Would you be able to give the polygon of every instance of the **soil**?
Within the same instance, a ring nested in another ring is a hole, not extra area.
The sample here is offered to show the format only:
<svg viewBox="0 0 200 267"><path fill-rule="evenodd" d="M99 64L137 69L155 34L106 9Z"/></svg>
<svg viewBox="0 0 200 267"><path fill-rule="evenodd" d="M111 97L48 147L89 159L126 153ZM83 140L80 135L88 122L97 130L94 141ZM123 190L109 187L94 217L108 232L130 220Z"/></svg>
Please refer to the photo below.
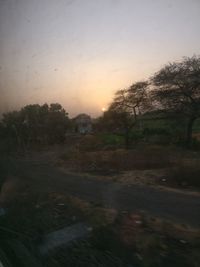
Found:
<svg viewBox="0 0 200 267"><path fill-rule="evenodd" d="M74 196L89 202L97 203L107 208L113 208L122 211L143 211L153 216L164 218L183 224L193 226L198 228L200 225L200 198L198 194L194 195L181 192L166 190L149 186L144 184L131 183L124 183L110 179L96 179L90 176L81 174L75 174L64 172L57 167L51 162L40 158L39 161L37 155L36 155L30 159L15 159L15 165L18 169L15 175L17 183L26 190L32 189L30 190L39 194L55 192Z"/></svg>

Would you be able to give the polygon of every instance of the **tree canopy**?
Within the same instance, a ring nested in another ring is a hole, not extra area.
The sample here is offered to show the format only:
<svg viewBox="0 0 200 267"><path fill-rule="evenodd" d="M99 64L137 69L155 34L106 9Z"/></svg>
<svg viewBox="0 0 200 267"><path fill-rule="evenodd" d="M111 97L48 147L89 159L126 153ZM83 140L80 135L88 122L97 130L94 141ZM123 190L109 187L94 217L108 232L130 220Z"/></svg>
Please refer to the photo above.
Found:
<svg viewBox="0 0 200 267"><path fill-rule="evenodd" d="M10 112L3 114L3 117L1 125L5 135L15 140L20 147L26 146L35 143L40 143L44 144L53 143L59 143L64 141L66 131L69 126L69 120L68 115L61 105L57 103L49 104L40 105L38 104L28 105L24 107L19 111Z"/></svg>
<svg viewBox="0 0 200 267"><path fill-rule="evenodd" d="M192 135L192 130L193 124L196 119L200 117L200 57L194 56L190 58L184 58L183 61L170 63L165 66L158 72L154 75L151 81L154 86L153 95L154 99L159 103L160 107L177 113L178 112L183 114L187 120L186 140L186 144L190 146Z"/></svg>
<svg viewBox="0 0 200 267"><path fill-rule="evenodd" d="M125 135L125 139L126 147L128 148L130 144L130 135L132 128L136 125L141 114L143 114L150 107L150 103L149 98L147 92L148 86L148 82L144 81L138 82L133 84L129 87L127 89L119 90L115 93L115 97L109 107L108 111L104 113L103 120L106 124Z"/></svg>

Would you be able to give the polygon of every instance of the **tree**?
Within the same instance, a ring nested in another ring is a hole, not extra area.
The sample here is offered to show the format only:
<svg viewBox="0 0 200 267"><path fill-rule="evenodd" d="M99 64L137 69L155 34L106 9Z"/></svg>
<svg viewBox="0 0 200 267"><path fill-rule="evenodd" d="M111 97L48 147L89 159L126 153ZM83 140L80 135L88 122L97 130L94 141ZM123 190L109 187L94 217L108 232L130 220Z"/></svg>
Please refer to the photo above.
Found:
<svg viewBox="0 0 200 267"><path fill-rule="evenodd" d="M54 103L50 105L49 110L47 124L48 134L50 143L62 143L65 139L65 135L66 131L69 126L70 122L69 123L68 113L63 109L61 105L57 103Z"/></svg>
<svg viewBox="0 0 200 267"><path fill-rule="evenodd" d="M15 141L13 142L19 147L24 149L25 147L27 148L32 144L37 144L58 143L63 142L65 138L66 131L69 126L69 120L68 115L61 105L57 103L48 106L47 104L41 105L36 104L24 106L20 111L16 111L10 112L3 114L2 124L2 128L11 142Z"/></svg>
<svg viewBox="0 0 200 267"><path fill-rule="evenodd" d="M114 99L105 115L107 119L110 118L110 121L118 127L118 129L121 129L124 135L125 139L126 148L130 148L130 135L133 127L137 125L140 117L150 106L150 102L147 94L148 82L139 82L132 84L129 88L117 91L115 95Z"/></svg>
<svg viewBox="0 0 200 267"><path fill-rule="evenodd" d="M154 98L159 104L163 109L177 113L183 114L187 122L185 140L185 144L189 147L191 146L193 126L196 119L200 117L200 57L194 56L190 58L183 58L183 61L170 63L162 68L161 70L154 75L152 79L152 83L155 87L152 94Z"/></svg>
<svg viewBox="0 0 200 267"><path fill-rule="evenodd" d="M8 143L7 144L7 145L9 148L13 146L24 147L24 140L23 136L24 128L23 119L19 111L13 111L12 112L8 112L4 114L3 113L2 124L2 129L4 133L4 139L6 139Z"/></svg>

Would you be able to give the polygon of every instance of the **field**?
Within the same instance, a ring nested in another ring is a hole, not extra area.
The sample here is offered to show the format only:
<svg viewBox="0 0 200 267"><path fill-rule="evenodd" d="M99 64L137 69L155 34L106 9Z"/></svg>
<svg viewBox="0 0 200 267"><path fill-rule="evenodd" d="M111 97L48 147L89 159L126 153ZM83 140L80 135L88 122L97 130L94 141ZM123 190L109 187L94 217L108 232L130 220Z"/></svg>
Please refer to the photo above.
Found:
<svg viewBox="0 0 200 267"><path fill-rule="evenodd" d="M23 242L25 237L29 239L31 243L38 245L49 232L80 222L85 222L90 225L91 231L88 237L75 242L51 252L47 257L41 258L45 267L62 266L114 266L161 267L175 266L196 267L200 265L199 251L200 247L200 235L198 221L200 155L199 151L189 151L172 146L138 144L133 148L129 150L124 149L120 139L114 136L94 136L90 135L70 140L63 146L52 146L26 153L14 160L18 170L10 173L8 178L2 189L1 201L8 211L6 215L1 218L1 227L4 227L17 234Z"/></svg>
<svg viewBox="0 0 200 267"><path fill-rule="evenodd" d="M196 151L189 151L182 148L178 148L174 146L169 146L145 144L138 144L133 148L129 150L126 150L122 147L121 140L114 136L94 136L90 135L78 140L76 144L67 148L64 152L60 153L57 165L68 171L81 173L85 173L104 179L111 179L114 181L118 181L133 184L135 183L153 185L159 185L163 186L196 191L199 191L200 187L200 179L199 175L200 171L200 152Z"/></svg>

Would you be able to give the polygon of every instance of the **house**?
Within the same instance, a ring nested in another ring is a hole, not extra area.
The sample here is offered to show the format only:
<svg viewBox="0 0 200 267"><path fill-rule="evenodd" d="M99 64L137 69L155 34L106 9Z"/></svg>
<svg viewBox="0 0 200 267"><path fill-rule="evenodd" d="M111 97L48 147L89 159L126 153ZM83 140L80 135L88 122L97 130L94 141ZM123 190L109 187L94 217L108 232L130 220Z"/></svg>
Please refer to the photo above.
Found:
<svg viewBox="0 0 200 267"><path fill-rule="evenodd" d="M92 121L90 116L86 114L82 113L84 114L80 114L74 118L75 127L75 131L81 134L85 134L93 132L92 131Z"/></svg>

